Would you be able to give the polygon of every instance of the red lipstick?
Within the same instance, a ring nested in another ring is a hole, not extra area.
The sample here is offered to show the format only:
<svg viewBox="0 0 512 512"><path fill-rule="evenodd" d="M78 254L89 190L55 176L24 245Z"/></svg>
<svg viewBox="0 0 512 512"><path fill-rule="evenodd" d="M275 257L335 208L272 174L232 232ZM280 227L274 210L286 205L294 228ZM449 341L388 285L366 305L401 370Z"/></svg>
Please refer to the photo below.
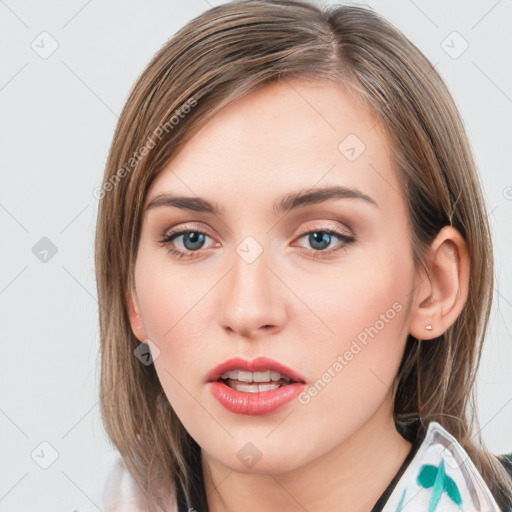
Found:
<svg viewBox="0 0 512 512"><path fill-rule="evenodd" d="M273 413L295 398L302 391L306 385L304 377L286 366L274 360L262 357L251 360L236 357L228 360L214 367L208 374L206 379L212 395L228 410L236 414L253 415L263 415Z"/></svg>

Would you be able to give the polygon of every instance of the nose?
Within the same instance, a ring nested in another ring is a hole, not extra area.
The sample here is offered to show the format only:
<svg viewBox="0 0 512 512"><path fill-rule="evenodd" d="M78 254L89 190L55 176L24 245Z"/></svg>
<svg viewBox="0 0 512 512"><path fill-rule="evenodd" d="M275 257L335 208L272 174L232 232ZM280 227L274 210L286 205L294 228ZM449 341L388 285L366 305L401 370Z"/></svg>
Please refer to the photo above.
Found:
<svg viewBox="0 0 512 512"><path fill-rule="evenodd" d="M235 252L232 269L223 281L221 311L219 317L221 325L230 335L236 334L241 337L254 339L260 337L266 337L283 329L286 318L286 309L284 293L285 286L274 270L268 266L269 261L264 252L251 262Z"/></svg>

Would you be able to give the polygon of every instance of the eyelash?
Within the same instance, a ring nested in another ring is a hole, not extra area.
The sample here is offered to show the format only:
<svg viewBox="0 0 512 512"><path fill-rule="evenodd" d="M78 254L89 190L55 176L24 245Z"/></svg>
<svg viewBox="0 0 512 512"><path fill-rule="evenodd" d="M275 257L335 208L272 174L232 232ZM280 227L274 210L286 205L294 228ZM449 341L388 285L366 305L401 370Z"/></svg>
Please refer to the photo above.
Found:
<svg viewBox="0 0 512 512"><path fill-rule="evenodd" d="M326 258L325 254L330 255L342 249L346 250L348 246L356 241L355 237L346 235L331 229L317 229L303 232L298 238L300 239L307 235L314 233L325 233L332 236L333 235L341 240L342 244L337 248L329 251L323 250L317 250L311 249L305 251L311 256L315 258ZM174 249L171 245L172 241L180 236L191 233L196 233L202 235L209 236L206 232L195 229L183 229L175 231L167 232L162 234L162 238L159 242L161 246L166 246L169 253L173 256L179 258L192 258L200 249L196 251L182 251Z"/></svg>

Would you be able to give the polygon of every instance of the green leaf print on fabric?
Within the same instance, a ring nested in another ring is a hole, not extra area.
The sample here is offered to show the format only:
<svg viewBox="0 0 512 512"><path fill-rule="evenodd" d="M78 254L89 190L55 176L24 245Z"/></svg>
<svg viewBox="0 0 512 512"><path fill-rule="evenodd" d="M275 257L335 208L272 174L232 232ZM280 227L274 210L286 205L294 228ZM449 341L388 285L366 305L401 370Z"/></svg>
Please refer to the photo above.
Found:
<svg viewBox="0 0 512 512"><path fill-rule="evenodd" d="M417 478L418 484L426 489L433 487L429 505L428 512L432 512L435 511L444 491L454 503L460 508L462 501L460 493L456 484L445 472L444 460L442 460L438 467L431 465L423 465Z"/></svg>
<svg viewBox="0 0 512 512"><path fill-rule="evenodd" d="M399 503L397 507L396 512L401 512L403 507L404 502L407 489L404 489L404 490L400 499Z"/></svg>

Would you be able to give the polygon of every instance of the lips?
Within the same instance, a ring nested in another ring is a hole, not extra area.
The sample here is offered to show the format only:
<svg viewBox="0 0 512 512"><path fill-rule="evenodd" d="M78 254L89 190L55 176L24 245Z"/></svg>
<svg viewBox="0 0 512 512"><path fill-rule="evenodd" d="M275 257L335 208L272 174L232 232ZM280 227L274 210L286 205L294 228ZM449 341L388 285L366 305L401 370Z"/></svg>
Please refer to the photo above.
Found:
<svg viewBox="0 0 512 512"><path fill-rule="evenodd" d="M207 385L214 398L226 409L235 414L252 416L273 414L287 405L303 391L306 386L304 377L286 366L274 360L263 357L259 357L253 360L247 360L240 358L232 358L218 365L209 372L207 378Z"/></svg>

